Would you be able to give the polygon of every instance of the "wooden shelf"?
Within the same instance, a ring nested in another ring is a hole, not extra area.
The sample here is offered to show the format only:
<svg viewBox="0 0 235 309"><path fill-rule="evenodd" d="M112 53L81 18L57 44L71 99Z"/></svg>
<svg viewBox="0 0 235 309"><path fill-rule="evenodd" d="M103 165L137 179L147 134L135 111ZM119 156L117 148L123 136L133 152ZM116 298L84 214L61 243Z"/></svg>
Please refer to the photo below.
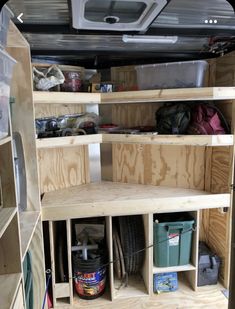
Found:
<svg viewBox="0 0 235 309"><path fill-rule="evenodd" d="M20 222L20 230L21 244L22 258L22 262L29 247L40 216L40 212L38 211L24 211L26 212L21 212L19 216Z"/></svg>
<svg viewBox="0 0 235 309"><path fill-rule="evenodd" d="M1 238L10 223L11 223L12 219L16 213L17 212L17 208L11 207L13 208L2 208L0 211L0 238Z"/></svg>
<svg viewBox="0 0 235 309"><path fill-rule="evenodd" d="M0 139L0 146L5 144L11 141L12 140L11 136L8 136L2 139Z"/></svg>
<svg viewBox="0 0 235 309"><path fill-rule="evenodd" d="M213 194L198 190L145 185L108 182L94 183L76 186L56 191L45 193L42 202L42 220L63 220L75 218L81 218L93 216L112 216L171 212L188 211L202 209L226 207L230 207L230 194Z"/></svg>
<svg viewBox="0 0 235 309"><path fill-rule="evenodd" d="M117 144L115 143L134 144L145 144L168 145L181 145L204 146L230 146L234 144L234 139L233 135L167 135L155 135L115 134L94 134L92 135L86 135L66 137L49 138L39 139L36 140L36 145L37 149L41 149L67 147L71 147L81 145L87 145L97 143L110 143Z"/></svg>
<svg viewBox="0 0 235 309"><path fill-rule="evenodd" d="M187 271L196 270L196 267L191 264L187 264L187 265L176 266L166 267L155 267L154 265L153 270L153 274L161 273L176 272L182 272Z"/></svg>
<svg viewBox="0 0 235 309"><path fill-rule="evenodd" d="M33 96L34 104L104 104L131 103L151 102L149 103L156 102L184 101L207 100L226 100L235 99L235 87L206 87L204 88L190 88L168 89L151 90L133 91L124 92L102 93L83 93L61 92L48 92L34 91Z"/></svg>
<svg viewBox="0 0 235 309"><path fill-rule="evenodd" d="M61 92L54 92L38 91L34 91L33 94L33 98L34 104L93 104L100 103L100 93L89 93Z"/></svg>
<svg viewBox="0 0 235 309"><path fill-rule="evenodd" d="M156 102L185 101L208 100L220 100L235 99L235 87L206 87L204 88L190 88L168 89L151 90L133 91L125 92L103 93L101 95L101 103L108 104L106 103L112 104L121 103Z"/></svg>
<svg viewBox="0 0 235 309"><path fill-rule="evenodd" d="M139 134L141 135L129 134L103 134L102 139L103 143L118 143L131 144L135 143L144 144L148 144L171 145L182 145L203 146L226 146L233 145L234 141L233 135L149 135L145 135Z"/></svg>
<svg viewBox="0 0 235 309"><path fill-rule="evenodd" d="M87 145L97 143L102 143L102 134L94 134L90 135L85 135L62 137L51 138L37 139L36 141L36 145L37 149L50 148L69 147L71 147L81 145Z"/></svg>
<svg viewBox="0 0 235 309"><path fill-rule="evenodd" d="M16 295L21 279L21 273L13 273L15 274L0 275L0 292L1 308L4 309L12 308L13 303L15 299Z"/></svg>

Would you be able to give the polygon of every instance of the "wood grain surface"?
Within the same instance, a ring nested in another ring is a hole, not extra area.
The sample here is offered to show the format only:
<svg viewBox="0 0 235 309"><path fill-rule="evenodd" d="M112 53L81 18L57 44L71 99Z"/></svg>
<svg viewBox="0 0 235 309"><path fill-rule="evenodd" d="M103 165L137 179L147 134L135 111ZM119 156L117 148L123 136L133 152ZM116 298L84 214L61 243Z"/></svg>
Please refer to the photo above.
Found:
<svg viewBox="0 0 235 309"><path fill-rule="evenodd" d="M204 189L204 178L205 166L204 161L205 151L205 147L179 146L139 145L118 144L113 146L113 177L114 181L127 182L133 183L148 184L159 186L165 186L187 188Z"/></svg>
<svg viewBox="0 0 235 309"><path fill-rule="evenodd" d="M88 161L87 146L78 146L75 148L62 148L39 150L38 153L38 158L40 179L40 183L41 193L46 192L57 190L68 187L86 183L89 181L89 177L87 167Z"/></svg>

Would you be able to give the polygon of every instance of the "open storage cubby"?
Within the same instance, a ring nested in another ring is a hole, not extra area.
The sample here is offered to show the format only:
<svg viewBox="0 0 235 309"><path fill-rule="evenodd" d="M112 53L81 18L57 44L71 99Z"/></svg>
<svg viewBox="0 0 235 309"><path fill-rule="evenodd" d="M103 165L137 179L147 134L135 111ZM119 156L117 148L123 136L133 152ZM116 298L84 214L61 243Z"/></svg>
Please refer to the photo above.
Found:
<svg viewBox="0 0 235 309"><path fill-rule="evenodd" d="M198 253L199 237L200 215L199 211L194 211L185 213L181 214L186 217L186 221L191 217L194 222L192 226L192 236L190 248L190 260L188 264L183 265L173 266L157 267L153 259L153 264L152 273L155 274L167 273L171 272L184 273L181 277L181 281L184 279L186 283L194 290L196 291L197 287L197 282L198 260ZM171 223L173 218L177 218L174 224L177 226L177 221L181 213L170 213ZM170 246L170 241L167 239L171 237L170 233L166 232L167 236L165 240L166 241L166 245L169 250ZM180 246L180 250L183 250L180 239L175 235L172 236L176 236L176 242L179 241L178 245ZM156 243L153 240L153 250L155 250ZM163 213L164 217L169 217L169 214ZM157 214L153 214L153 218L157 218ZM172 245L174 246L177 244L173 241ZM154 228L152 225L152 230L154 234ZM161 255L164 252L160 252ZM182 231L187 233L187 231ZM154 219L152 222L154 223ZM153 256L154 258L154 253Z"/></svg>
<svg viewBox="0 0 235 309"><path fill-rule="evenodd" d="M148 215L135 215L137 216L113 217L112 220L112 247L113 269L113 299L133 297L140 297L148 295L149 287L149 261L148 222Z"/></svg>

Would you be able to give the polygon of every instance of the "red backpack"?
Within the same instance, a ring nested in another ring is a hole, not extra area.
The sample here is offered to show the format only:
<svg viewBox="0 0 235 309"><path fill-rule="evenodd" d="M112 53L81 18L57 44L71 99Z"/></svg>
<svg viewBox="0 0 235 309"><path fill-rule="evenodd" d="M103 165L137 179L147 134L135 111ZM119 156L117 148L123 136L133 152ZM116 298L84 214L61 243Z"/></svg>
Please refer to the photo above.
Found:
<svg viewBox="0 0 235 309"><path fill-rule="evenodd" d="M191 120L190 124L188 128L188 134L197 135L210 135L227 134L231 131L230 130L229 126L223 115L219 109L216 106L203 103L205 104L195 104L191 112Z"/></svg>

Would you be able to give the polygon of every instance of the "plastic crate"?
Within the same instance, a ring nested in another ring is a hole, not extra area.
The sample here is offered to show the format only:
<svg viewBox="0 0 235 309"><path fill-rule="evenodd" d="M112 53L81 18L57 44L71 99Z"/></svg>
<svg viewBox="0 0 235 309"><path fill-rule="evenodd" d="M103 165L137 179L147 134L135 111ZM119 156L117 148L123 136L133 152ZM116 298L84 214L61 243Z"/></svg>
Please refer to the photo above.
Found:
<svg viewBox="0 0 235 309"><path fill-rule="evenodd" d="M156 64L136 66L137 74L138 88L141 90L155 89L174 88L186 88L203 87L205 77L205 73L208 67L208 62L201 60L203 61L196 61L176 62L170 63Z"/></svg>
<svg viewBox="0 0 235 309"><path fill-rule="evenodd" d="M8 130L9 112L8 107L9 107L10 85L10 83L12 75L13 67L16 62L13 58L8 55L5 51L1 50L0 51L0 140L8 135Z"/></svg>
<svg viewBox="0 0 235 309"><path fill-rule="evenodd" d="M0 46L3 48L5 48L7 41L7 36L10 19L14 17L14 15L10 9L5 5L4 5L1 11L0 16Z"/></svg>
<svg viewBox="0 0 235 309"><path fill-rule="evenodd" d="M173 213L168 215L158 215L157 217L158 223L154 222L154 262L155 266L160 267L164 267L184 265L189 264L190 260L191 250L192 234L192 230L194 223L194 219L187 214L178 214Z"/></svg>

